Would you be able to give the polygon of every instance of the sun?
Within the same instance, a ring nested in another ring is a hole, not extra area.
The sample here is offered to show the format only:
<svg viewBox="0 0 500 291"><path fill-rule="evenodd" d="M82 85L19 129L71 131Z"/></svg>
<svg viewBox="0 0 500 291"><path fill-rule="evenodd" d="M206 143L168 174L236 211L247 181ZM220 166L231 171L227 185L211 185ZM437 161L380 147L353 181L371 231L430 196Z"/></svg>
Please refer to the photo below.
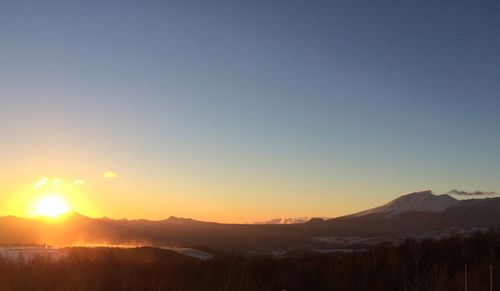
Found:
<svg viewBox="0 0 500 291"><path fill-rule="evenodd" d="M54 218L65 214L69 212L71 208L69 204L63 197L59 195L54 194L52 195L46 196L42 198L36 203L35 210L35 215L44 216L51 218Z"/></svg>

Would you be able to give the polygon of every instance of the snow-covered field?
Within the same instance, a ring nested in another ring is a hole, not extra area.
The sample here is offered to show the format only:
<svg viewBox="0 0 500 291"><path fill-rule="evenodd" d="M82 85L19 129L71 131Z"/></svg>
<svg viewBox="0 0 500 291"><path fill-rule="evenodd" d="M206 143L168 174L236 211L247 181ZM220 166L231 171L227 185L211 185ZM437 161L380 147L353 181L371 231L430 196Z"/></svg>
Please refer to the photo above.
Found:
<svg viewBox="0 0 500 291"><path fill-rule="evenodd" d="M67 248L58 248L38 246L29 247L25 246L11 246L7 247L0 247L0 256L9 259L15 260L21 258L27 260L31 260L38 257L42 257L57 260L63 257L67 254ZM214 255L197 249L188 248L168 247L157 247L161 249L173 251L183 255L195 258L202 260L210 260L214 258ZM84 246L87 247L108 247L129 248L133 248L129 246L101 245L97 246ZM137 245L132 247L138 247Z"/></svg>
<svg viewBox="0 0 500 291"><path fill-rule="evenodd" d="M12 247L0 247L0 255L8 259L17 259L21 258L27 260L31 260L38 257L42 257L57 260L65 256L66 252L62 249L46 247L33 247L17 246Z"/></svg>

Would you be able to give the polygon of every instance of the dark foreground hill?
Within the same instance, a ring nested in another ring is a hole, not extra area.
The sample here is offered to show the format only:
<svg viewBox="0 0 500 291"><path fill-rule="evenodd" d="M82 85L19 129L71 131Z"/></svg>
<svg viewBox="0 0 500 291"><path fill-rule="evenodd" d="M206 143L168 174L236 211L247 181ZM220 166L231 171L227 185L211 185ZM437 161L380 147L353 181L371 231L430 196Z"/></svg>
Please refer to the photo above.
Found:
<svg viewBox="0 0 500 291"><path fill-rule="evenodd" d="M32 260L8 260L0 257L0 290L18 291L45 290L57 291L70 290L116 291L121 290L153 291L158 290L240 290L244 291L263 290L309 290L397 291L406 290L453 291L465 289L464 271L467 264L467 290L489 290L490 270L494 284L500 283L500 233L492 231L485 233L477 233L471 237L452 237L439 240L406 240L400 244L384 243L366 251L320 255L310 251L296 251L284 257L260 256L245 256L235 253L218 255L212 260L201 261L168 251L152 248L123 249L109 248L73 248L65 258L55 261L39 258Z"/></svg>

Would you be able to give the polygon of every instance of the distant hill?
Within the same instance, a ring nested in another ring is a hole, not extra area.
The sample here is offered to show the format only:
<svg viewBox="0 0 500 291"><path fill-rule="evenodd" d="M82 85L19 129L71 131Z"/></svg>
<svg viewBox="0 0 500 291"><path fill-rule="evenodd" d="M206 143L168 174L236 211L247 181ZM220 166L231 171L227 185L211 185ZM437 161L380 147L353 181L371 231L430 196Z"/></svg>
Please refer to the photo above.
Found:
<svg viewBox="0 0 500 291"><path fill-rule="evenodd" d="M43 219L14 217L12 216L0 217L0 244L40 244L44 243L56 245L111 244L138 244L193 247L204 246L222 250L303 247L315 243L314 237L404 237L410 235L421 235L431 232L443 232L453 229L459 232L465 229L487 228L500 226L500 198L459 200L447 195L434 195L429 190L404 195L382 206L350 215L327 220L321 219L311 219L308 223L290 224L226 224L198 221L187 218L170 217L164 220L155 221L143 220L117 220L106 218L91 218L75 213L70 213L62 223L47 223Z"/></svg>

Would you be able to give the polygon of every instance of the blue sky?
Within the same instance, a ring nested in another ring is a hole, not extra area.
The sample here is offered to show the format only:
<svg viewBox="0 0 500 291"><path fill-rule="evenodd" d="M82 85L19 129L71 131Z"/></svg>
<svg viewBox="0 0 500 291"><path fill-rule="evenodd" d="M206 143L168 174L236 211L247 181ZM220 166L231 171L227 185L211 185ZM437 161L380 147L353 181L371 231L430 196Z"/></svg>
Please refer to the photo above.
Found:
<svg viewBox="0 0 500 291"><path fill-rule="evenodd" d="M151 202L153 218L173 214L200 218L239 221L279 216L335 216L383 203L401 193L430 188L440 194L452 189L500 191L500 95L500 3L491 1L71 1L0 1L0 151L2 176L6 200L17 184L42 177L72 175L91 180L94 174L110 170L120 173L121 181L111 185L97 185L87 195L113 216L141 216L132 208L112 210L109 202L125 198L127 206L140 198ZM204 211L187 211L188 205L199 202Z"/></svg>

